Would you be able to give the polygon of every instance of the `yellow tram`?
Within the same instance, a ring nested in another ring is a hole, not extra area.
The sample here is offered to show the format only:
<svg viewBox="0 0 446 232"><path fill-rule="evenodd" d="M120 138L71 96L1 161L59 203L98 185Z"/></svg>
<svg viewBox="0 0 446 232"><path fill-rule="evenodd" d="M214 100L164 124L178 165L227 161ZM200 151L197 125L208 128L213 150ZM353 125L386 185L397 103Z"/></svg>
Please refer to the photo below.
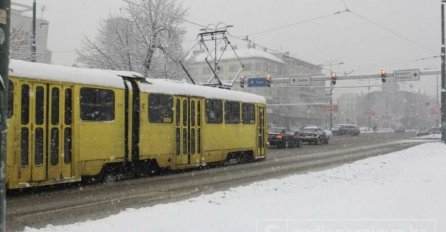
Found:
<svg viewBox="0 0 446 232"><path fill-rule="evenodd" d="M249 161L266 158L267 152L267 133L266 102L263 97L252 94L216 88L195 85L174 81L144 78L139 73L67 67L12 60L10 64L7 146L7 189L13 189L79 181L84 177L98 176L105 171L111 172L118 171L139 172L152 171L160 168L181 169L207 165L212 163Z"/></svg>

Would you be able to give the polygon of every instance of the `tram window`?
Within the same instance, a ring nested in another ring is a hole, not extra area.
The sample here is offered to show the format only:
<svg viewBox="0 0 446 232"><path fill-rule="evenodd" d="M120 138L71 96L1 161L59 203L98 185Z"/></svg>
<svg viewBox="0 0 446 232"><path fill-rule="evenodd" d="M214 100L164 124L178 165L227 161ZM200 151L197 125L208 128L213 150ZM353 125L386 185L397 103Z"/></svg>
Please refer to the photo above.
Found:
<svg viewBox="0 0 446 232"><path fill-rule="evenodd" d="M30 97L29 91L29 87L28 85L24 85L22 86L21 95L21 124L24 125L28 124L29 122L29 95Z"/></svg>
<svg viewBox="0 0 446 232"><path fill-rule="evenodd" d="M64 115L65 120L65 124L67 125L71 125L72 121L72 93L71 89L66 89L65 92L65 113L64 111L65 117Z"/></svg>
<svg viewBox="0 0 446 232"><path fill-rule="evenodd" d="M176 126L180 126L180 104L181 104L179 99L177 99L176 102L176 110L175 108L176 114Z"/></svg>
<svg viewBox="0 0 446 232"><path fill-rule="evenodd" d="M52 88L52 92L51 97L52 100L51 105L51 121L52 125L57 125L59 122L59 89L57 88Z"/></svg>
<svg viewBox="0 0 446 232"><path fill-rule="evenodd" d="M43 148L44 142L44 133L42 128L37 128L35 131L35 165L38 166L39 166L43 164L43 160L44 146Z"/></svg>
<svg viewBox="0 0 446 232"><path fill-rule="evenodd" d="M35 116L36 124L38 125L42 125L44 122L44 99L45 101L44 94L44 88L40 86L39 85L36 89L36 94L35 99L36 97L35 112Z"/></svg>
<svg viewBox="0 0 446 232"><path fill-rule="evenodd" d="M71 128L65 128L64 131L64 163L66 164L71 163L72 157L72 133Z"/></svg>
<svg viewBox="0 0 446 232"><path fill-rule="evenodd" d="M206 100L206 122L212 124L221 124L223 121L223 105L221 100Z"/></svg>
<svg viewBox="0 0 446 232"><path fill-rule="evenodd" d="M195 126L195 101L191 101L190 105L191 109L190 117L191 121L191 126Z"/></svg>
<svg viewBox="0 0 446 232"><path fill-rule="evenodd" d="M172 96L168 95L160 94L151 94L149 97L149 121L152 123L172 123L173 115L173 100Z"/></svg>
<svg viewBox="0 0 446 232"><path fill-rule="evenodd" d="M243 124L254 124L255 122L255 105L253 104L247 104L243 103L242 106L242 116Z"/></svg>
<svg viewBox="0 0 446 232"><path fill-rule="evenodd" d="M21 160L21 166L24 167L28 166L29 148L29 132L28 128L21 128L21 144L20 148Z"/></svg>
<svg viewBox="0 0 446 232"><path fill-rule="evenodd" d="M7 117L10 118L11 118L13 114L13 110L14 92L14 87L12 81L9 80L8 83L8 91L9 89L8 96L8 113Z"/></svg>
<svg viewBox="0 0 446 232"><path fill-rule="evenodd" d="M81 118L81 119L87 121L110 121L114 120L115 114L115 107L114 92L111 90L100 89L90 88L81 88L80 93Z"/></svg>
<svg viewBox="0 0 446 232"><path fill-rule="evenodd" d="M198 101L197 108L197 122L198 126L201 126L201 106L200 101Z"/></svg>
<svg viewBox="0 0 446 232"><path fill-rule="evenodd" d="M57 128L52 128L51 131L51 154L51 165L57 165L59 160L59 129Z"/></svg>
<svg viewBox="0 0 446 232"><path fill-rule="evenodd" d="M238 102L227 102L229 101L225 102L225 123L228 124L238 124L240 121L240 103Z"/></svg>

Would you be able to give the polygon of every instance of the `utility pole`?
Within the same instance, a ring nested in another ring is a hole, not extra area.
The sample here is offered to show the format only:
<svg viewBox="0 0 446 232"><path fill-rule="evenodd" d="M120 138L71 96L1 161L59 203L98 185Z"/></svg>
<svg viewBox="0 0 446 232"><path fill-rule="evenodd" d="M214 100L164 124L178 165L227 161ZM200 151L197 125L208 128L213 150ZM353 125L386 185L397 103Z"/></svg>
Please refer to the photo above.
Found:
<svg viewBox="0 0 446 232"><path fill-rule="evenodd" d="M441 119L442 137L442 141L446 143L446 59L445 55L446 51L445 44L445 24L444 20L445 12L444 5L445 7L446 0L442 0L441 11L441 27L442 35L441 58L442 61L441 66Z"/></svg>
<svg viewBox="0 0 446 232"><path fill-rule="evenodd" d="M36 0L34 0L33 3L33 9L32 32L31 50L31 60L32 62L36 62L36 6Z"/></svg>
<svg viewBox="0 0 446 232"><path fill-rule="evenodd" d="M10 25L10 10L11 4L10 0L0 0L0 76L0 145L0 232L6 231L5 225L6 223L5 219L6 211L6 141L6 131L7 127L6 120L7 115L6 111L6 107L8 100L8 78L9 56L9 47Z"/></svg>

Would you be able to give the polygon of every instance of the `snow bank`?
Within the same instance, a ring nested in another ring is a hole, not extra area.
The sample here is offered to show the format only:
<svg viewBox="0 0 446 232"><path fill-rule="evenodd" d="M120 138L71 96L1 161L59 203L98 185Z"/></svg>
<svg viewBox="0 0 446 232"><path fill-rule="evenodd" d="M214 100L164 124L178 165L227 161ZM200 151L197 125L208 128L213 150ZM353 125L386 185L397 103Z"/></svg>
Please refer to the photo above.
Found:
<svg viewBox="0 0 446 232"><path fill-rule="evenodd" d="M417 231L446 231L446 145L439 143L429 143L391 154L367 159L328 170L314 172L303 175L296 175L284 178L259 182L246 186L202 196L184 201L140 209L128 209L118 214L102 220L90 221L63 226L49 226L41 230L27 228L26 231L170 231L309 231L325 232L332 231L342 232L360 228L367 232L386 231L410 232Z"/></svg>

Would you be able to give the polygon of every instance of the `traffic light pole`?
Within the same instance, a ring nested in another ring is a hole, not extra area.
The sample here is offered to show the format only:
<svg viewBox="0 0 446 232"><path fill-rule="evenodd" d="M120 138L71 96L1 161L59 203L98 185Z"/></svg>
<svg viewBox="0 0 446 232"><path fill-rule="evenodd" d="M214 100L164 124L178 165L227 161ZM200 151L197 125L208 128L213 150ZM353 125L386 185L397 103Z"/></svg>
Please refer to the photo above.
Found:
<svg viewBox="0 0 446 232"><path fill-rule="evenodd" d="M444 20L445 12L444 6L446 2L446 0L442 0L441 11L441 27L442 35L441 58L442 61L441 66L441 119L442 137L442 141L446 143L446 59L445 55L446 51L445 44L445 24Z"/></svg>
<svg viewBox="0 0 446 232"><path fill-rule="evenodd" d="M5 227L6 221L5 222L6 208L6 114L8 83L9 50L10 18L10 8L11 4L10 0L0 0L0 76L1 74L0 81L0 232L6 231Z"/></svg>
<svg viewBox="0 0 446 232"><path fill-rule="evenodd" d="M331 131L333 127L333 84L330 80L330 114L329 118L330 130Z"/></svg>

